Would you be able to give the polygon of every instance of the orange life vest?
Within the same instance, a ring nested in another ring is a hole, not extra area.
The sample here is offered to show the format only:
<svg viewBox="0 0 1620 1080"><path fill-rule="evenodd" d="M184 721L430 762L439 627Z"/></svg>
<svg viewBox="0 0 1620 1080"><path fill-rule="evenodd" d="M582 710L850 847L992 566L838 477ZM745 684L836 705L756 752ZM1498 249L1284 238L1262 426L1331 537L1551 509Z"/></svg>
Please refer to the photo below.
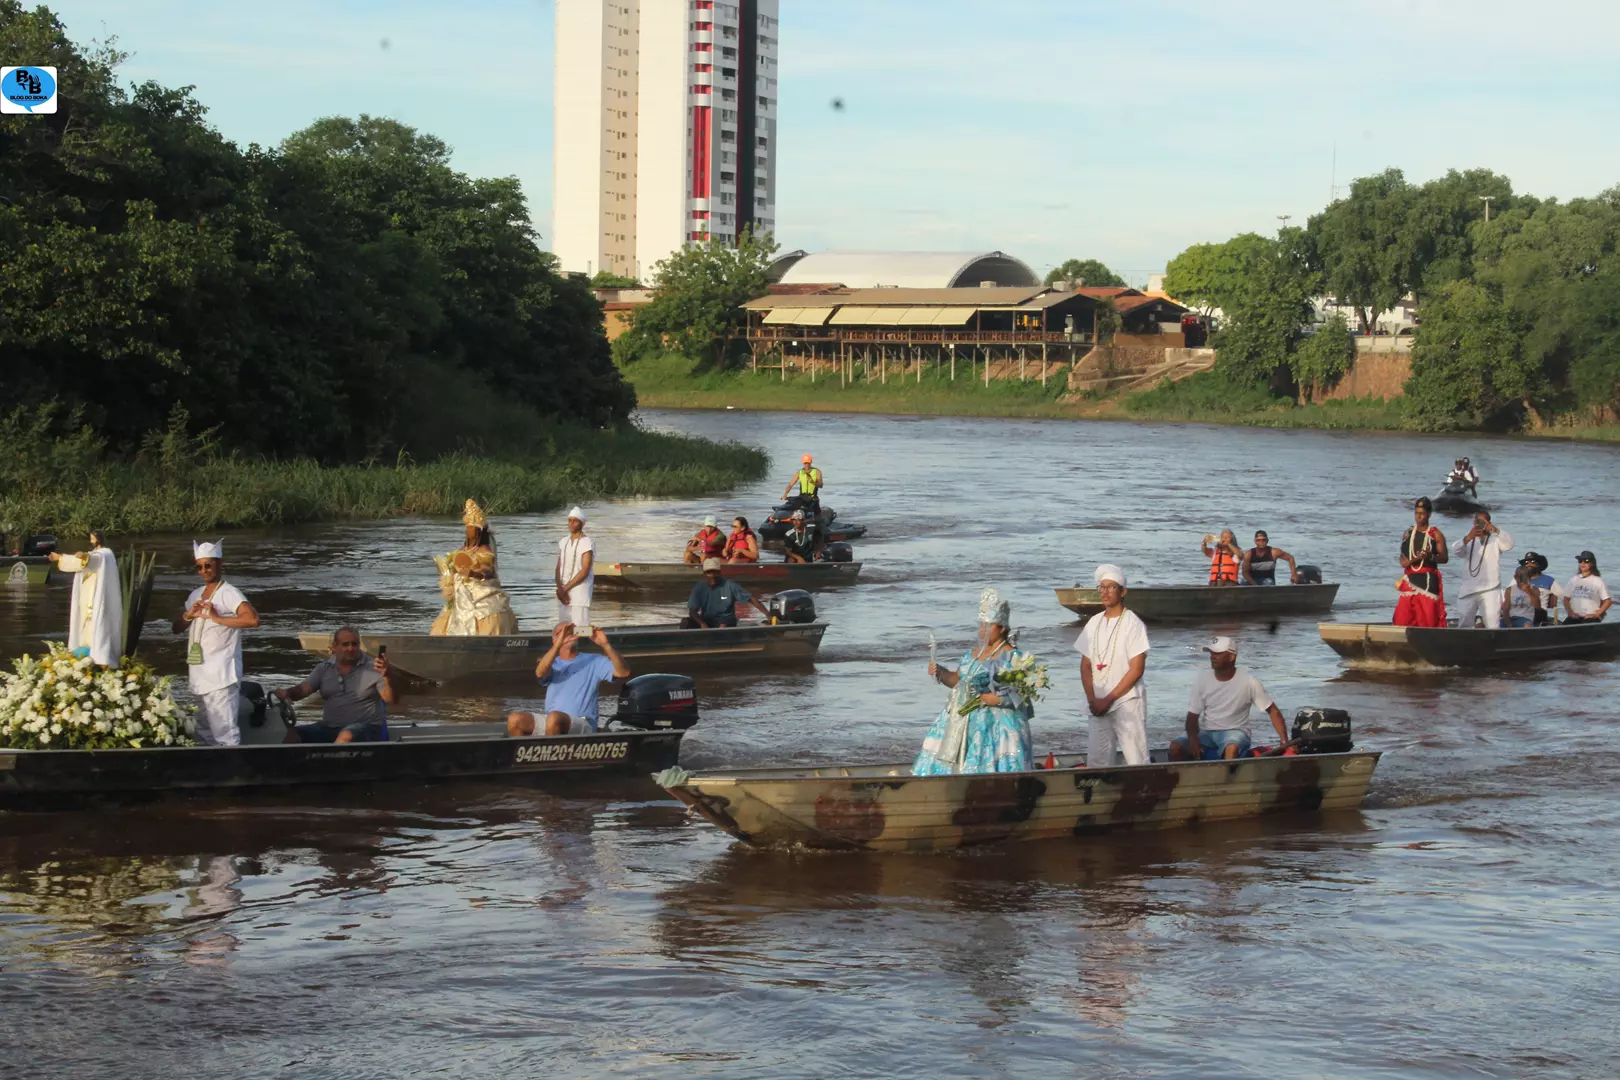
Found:
<svg viewBox="0 0 1620 1080"><path fill-rule="evenodd" d="M1238 583L1239 579L1239 567L1237 559L1224 546L1216 549L1212 559L1209 580L1211 584L1222 582Z"/></svg>

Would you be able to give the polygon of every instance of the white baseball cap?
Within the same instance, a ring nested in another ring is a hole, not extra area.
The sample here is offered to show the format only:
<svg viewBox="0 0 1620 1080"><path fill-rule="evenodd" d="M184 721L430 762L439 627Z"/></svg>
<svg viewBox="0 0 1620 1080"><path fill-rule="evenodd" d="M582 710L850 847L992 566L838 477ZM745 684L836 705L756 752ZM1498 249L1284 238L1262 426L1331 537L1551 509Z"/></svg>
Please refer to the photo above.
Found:
<svg viewBox="0 0 1620 1080"><path fill-rule="evenodd" d="M716 527L716 517L711 514L705 516L701 524L706 527Z"/></svg>
<svg viewBox="0 0 1620 1080"><path fill-rule="evenodd" d="M722 573L724 564L719 558L711 557L703 560L701 567L702 571L707 572L713 571Z"/></svg>
<svg viewBox="0 0 1620 1080"><path fill-rule="evenodd" d="M1229 636L1219 636L1202 647L1203 651L1214 653L1237 653L1237 643Z"/></svg>

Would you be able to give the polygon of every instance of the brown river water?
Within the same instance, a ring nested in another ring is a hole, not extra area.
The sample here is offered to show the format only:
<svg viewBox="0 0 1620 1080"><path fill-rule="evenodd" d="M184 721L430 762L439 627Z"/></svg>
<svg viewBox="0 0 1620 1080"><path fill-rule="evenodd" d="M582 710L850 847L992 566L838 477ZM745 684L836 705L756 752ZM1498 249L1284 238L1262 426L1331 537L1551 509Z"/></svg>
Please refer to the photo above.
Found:
<svg viewBox="0 0 1620 1080"><path fill-rule="evenodd" d="M1353 675L1317 637L1313 618L1222 625L1288 714L1307 703L1349 708L1361 743L1386 750L1362 812L924 856L750 852L637 781L566 794L481 786L223 798L54 815L0 814L0 1076L142 1077L1001 1076L1613 1076L1619 1073L1620 793L1613 664L1568 661L1502 674ZM1023 645L1050 660L1056 684L1034 721L1036 751L1084 749L1083 702L1072 644L1079 626L1051 594L1111 560L1144 584L1201 580L1200 537L1228 525L1246 540L1256 529L1343 585L1336 620L1387 621L1409 497L1433 492L1453 456L1471 454L1501 526L1567 578L1582 547L1620 564L1615 449L1555 443L1139 424L740 413L648 413L647 425L752 441L773 453L772 479L720 498L612 502L591 507L599 559L675 557L704 512L762 518L807 449L827 473L826 503L872 528L859 587L817 597L831 626L815 669L704 677L684 765L909 760L944 697L925 675L927 626L953 658L971 638L979 587L993 583L1010 597ZM227 535L227 572L264 614L247 654L249 677L284 686L310 669L291 634L340 622L424 632L439 604L430 557L458 543L457 522L408 520ZM548 624L550 564L563 525L556 514L495 519L503 575L525 629ZM1177 730L1210 627L1151 627L1150 740L1160 745ZM66 589L0 589L0 657L12 657L65 626ZM527 698L431 695L395 710L413 718L492 719ZM153 537L164 563L154 607L167 618L191 583L185 538ZM661 621L675 609L597 603L596 622ZM154 622L144 651L171 672L183 670L181 647Z"/></svg>

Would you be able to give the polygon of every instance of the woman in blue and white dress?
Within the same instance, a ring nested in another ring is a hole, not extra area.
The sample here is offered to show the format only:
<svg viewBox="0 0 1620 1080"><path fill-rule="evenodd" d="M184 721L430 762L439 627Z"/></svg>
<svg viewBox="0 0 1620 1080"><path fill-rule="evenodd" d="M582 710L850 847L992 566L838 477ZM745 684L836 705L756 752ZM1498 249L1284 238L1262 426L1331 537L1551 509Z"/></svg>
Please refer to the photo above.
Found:
<svg viewBox="0 0 1620 1080"><path fill-rule="evenodd" d="M1015 661L1026 662L1025 655L1014 647L1008 633L1009 605L991 588L981 594L978 645L963 654L957 672L942 668L930 661L928 674L951 689L951 696L927 733L911 771L917 776L1028 771L1033 767L1030 725L1034 704L1015 692L994 682L994 675Z"/></svg>

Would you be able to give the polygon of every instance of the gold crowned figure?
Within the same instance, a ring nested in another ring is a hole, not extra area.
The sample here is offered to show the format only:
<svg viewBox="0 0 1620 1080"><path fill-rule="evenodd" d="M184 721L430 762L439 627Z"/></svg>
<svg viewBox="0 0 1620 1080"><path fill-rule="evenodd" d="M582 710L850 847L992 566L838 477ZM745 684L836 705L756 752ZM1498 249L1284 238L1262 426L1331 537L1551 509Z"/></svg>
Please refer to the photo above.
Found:
<svg viewBox="0 0 1620 1080"><path fill-rule="evenodd" d="M517 633L517 620L498 578L494 543L485 512L474 499L468 498L464 504L462 520L465 528L465 544L460 548L434 559L439 571L440 590L446 606L433 623L429 633L440 636L491 636Z"/></svg>

